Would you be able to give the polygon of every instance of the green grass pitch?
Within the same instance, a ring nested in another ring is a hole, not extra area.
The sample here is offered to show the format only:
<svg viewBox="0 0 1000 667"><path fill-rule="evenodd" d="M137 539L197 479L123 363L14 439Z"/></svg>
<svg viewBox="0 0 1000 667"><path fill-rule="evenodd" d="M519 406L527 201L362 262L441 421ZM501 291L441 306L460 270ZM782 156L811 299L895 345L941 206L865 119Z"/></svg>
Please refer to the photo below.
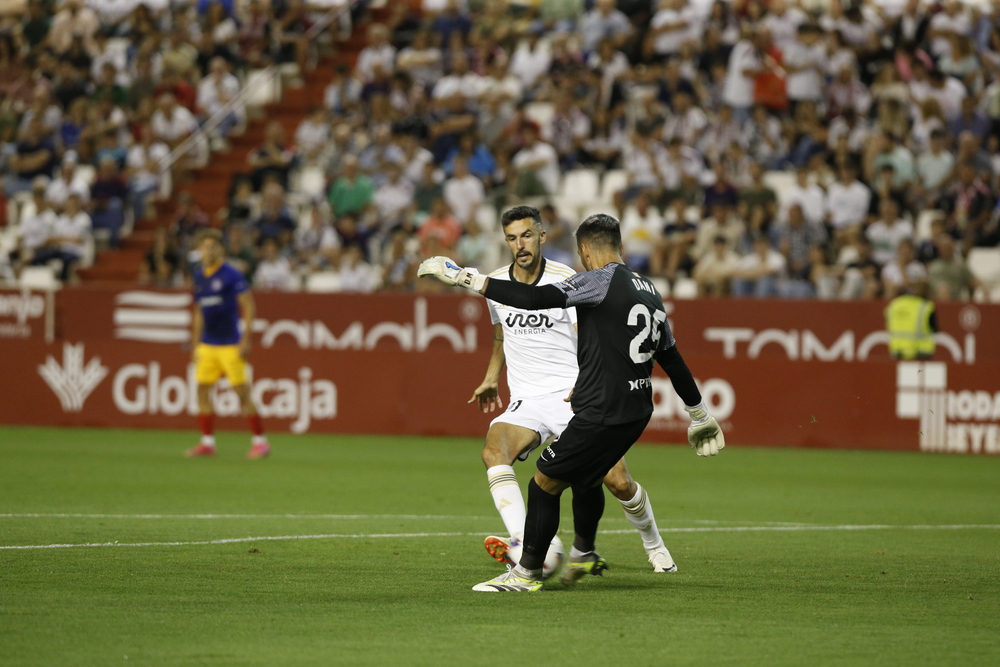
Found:
<svg viewBox="0 0 1000 667"><path fill-rule="evenodd" d="M185 460L180 453L195 440L193 432L0 428L0 546L83 545L60 548L0 549L0 665L541 665L1000 665L1000 459L890 453L729 448L715 459L699 459L686 447L637 446L629 455L630 470L648 490L661 528L681 571L655 575L617 502L610 495L598 545L612 567L604 578L589 577L571 591L556 583L539 594L478 595L469 587L500 572L481 547L482 536L503 531L487 490L476 439L275 435L272 458L250 463L243 458L250 439L244 434L221 433L216 459ZM571 539L569 498L563 502L562 536ZM534 467L517 464L523 487Z"/></svg>

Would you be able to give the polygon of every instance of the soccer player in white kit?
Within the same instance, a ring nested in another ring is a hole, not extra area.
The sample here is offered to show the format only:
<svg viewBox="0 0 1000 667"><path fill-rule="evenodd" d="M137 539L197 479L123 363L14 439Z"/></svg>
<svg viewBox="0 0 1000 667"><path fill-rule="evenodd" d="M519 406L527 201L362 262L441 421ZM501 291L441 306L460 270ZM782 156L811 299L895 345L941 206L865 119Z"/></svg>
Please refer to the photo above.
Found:
<svg viewBox="0 0 1000 667"><path fill-rule="evenodd" d="M561 434L574 415L568 400L578 376L576 314L575 308L529 311L487 301L495 331L492 354L485 377L469 402L476 402L484 413L504 408L498 393L500 374L506 362L510 399L506 410L491 423L482 453L492 497L510 537L487 537L484 547L499 562L515 564L517 549L523 534L526 515L525 503L512 466L515 460L525 460L534 448ZM490 274L491 279L542 285L562 282L576 273L571 267L543 258L540 251L545 238L538 209L526 206L519 206L506 211L501 218L505 239L514 259L513 263ZM621 502L627 518L639 532L654 572L675 572L677 568L659 533L646 491L629 474L622 458L603 480L607 488Z"/></svg>

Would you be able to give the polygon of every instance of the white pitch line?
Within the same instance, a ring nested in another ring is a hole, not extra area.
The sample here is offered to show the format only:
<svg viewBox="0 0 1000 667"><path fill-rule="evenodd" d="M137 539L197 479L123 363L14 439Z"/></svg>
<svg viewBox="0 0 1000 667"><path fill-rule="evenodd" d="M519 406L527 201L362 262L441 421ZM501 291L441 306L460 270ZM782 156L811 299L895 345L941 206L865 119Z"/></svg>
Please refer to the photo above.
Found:
<svg viewBox="0 0 1000 667"><path fill-rule="evenodd" d="M146 520L215 520L238 519L347 520L381 519L394 520L493 520L496 516L374 514L216 514L212 513L198 514L116 514L94 513L0 513L0 518L58 518ZM726 524L756 524L768 526L805 526L814 524L799 522L691 520L686 523L715 525ZM603 521L625 521L623 517L606 517Z"/></svg>
<svg viewBox="0 0 1000 667"><path fill-rule="evenodd" d="M216 539L218 540L129 543L116 542L36 545L18 545L0 546L0 550L22 550L103 547L195 546L266 541L316 540L321 539L371 539L439 537L481 537L484 533L442 532L422 532L417 533L365 534L333 534L266 536ZM868 525L757 526L730 526L660 529L660 533L753 532L843 531L902 530L1000 530L1000 524L907 525L872 524ZM603 530L599 534L631 534L634 530Z"/></svg>
<svg viewBox="0 0 1000 667"><path fill-rule="evenodd" d="M83 513L0 513L0 518L78 518L101 519L173 519L182 520L193 519L197 520L216 519L307 519L330 520L380 519L418 519L441 520L482 519L493 518L483 516L376 514L105 514Z"/></svg>

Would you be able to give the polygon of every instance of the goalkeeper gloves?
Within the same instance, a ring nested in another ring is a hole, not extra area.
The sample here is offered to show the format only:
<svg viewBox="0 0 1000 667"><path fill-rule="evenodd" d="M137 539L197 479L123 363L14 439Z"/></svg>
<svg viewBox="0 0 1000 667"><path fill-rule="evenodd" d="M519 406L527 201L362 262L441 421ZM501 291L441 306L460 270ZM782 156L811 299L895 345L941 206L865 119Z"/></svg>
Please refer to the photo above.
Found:
<svg viewBox="0 0 1000 667"><path fill-rule="evenodd" d="M482 291L488 276L481 275L476 269L459 267L454 261L447 257L441 256L435 256L424 261L419 265L418 276L432 276L449 285L455 285L478 292Z"/></svg>
<svg viewBox="0 0 1000 667"><path fill-rule="evenodd" d="M691 418L692 422L688 429L689 444L694 448L699 456L714 456L725 447L724 435L716 420L708 413L704 401L696 406L684 408Z"/></svg>

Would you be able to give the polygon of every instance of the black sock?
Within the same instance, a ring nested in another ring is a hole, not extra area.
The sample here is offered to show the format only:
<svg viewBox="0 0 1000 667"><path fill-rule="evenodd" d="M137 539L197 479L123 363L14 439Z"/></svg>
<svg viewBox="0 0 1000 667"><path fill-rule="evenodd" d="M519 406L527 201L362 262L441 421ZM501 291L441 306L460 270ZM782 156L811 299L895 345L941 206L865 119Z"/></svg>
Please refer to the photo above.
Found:
<svg viewBox="0 0 1000 667"><path fill-rule="evenodd" d="M524 570L541 570L550 544L557 532L560 518L560 496L547 493L533 479L529 480L527 510L522 554L519 565Z"/></svg>
<svg viewBox="0 0 1000 667"><path fill-rule="evenodd" d="M604 486L600 485L589 487L574 486L572 503L574 516L574 527L576 535L574 542L574 547L581 552L588 553L593 551L599 522L603 514L605 503Z"/></svg>

